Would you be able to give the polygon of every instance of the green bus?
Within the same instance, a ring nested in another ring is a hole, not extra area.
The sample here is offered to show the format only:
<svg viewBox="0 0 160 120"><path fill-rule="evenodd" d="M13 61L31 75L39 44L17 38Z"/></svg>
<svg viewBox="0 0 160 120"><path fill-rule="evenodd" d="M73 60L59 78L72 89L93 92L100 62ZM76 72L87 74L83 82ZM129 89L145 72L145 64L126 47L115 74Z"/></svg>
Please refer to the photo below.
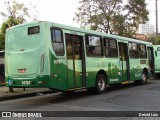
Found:
<svg viewBox="0 0 160 120"><path fill-rule="evenodd" d="M160 76L160 45L154 45L153 48L154 46L154 50L155 62L155 74L156 76Z"/></svg>
<svg viewBox="0 0 160 120"><path fill-rule="evenodd" d="M22 24L11 28L6 31L5 52L5 74L7 86L13 87L32 88L40 87L63 91L72 91L80 89L86 89L94 91L97 93L103 93L107 86L117 84L126 84L132 81L137 84L144 84L147 82L147 78L152 74L152 69L154 69L154 57L153 47L152 43L147 42L114 35L77 28L60 24L49 22L43 21L35 22Z"/></svg>

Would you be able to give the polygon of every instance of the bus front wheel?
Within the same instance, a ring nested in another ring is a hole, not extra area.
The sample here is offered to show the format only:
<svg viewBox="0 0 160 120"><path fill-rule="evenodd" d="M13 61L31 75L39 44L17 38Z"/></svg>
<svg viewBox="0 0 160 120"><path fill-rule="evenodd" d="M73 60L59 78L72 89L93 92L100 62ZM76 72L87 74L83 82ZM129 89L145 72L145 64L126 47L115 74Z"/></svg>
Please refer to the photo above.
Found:
<svg viewBox="0 0 160 120"><path fill-rule="evenodd" d="M135 81L133 82L137 85L142 85L147 83L147 73L145 72L143 72L141 78L141 80Z"/></svg>
<svg viewBox="0 0 160 120"><path fill-rule="evenodd" d="M96 80L96 84L95 88L94 88L96 93L100 94L104 92L105 92L106 88L106 78L104 74L98 74Z"/></svg>
<svg viewBox="0 0 160 120"><path fill-rule="evenodd" d="M144 72L142 74L142 80L140 82L141 85L144 84L148 83L147 82L147 74L148 73Z"/></svg>

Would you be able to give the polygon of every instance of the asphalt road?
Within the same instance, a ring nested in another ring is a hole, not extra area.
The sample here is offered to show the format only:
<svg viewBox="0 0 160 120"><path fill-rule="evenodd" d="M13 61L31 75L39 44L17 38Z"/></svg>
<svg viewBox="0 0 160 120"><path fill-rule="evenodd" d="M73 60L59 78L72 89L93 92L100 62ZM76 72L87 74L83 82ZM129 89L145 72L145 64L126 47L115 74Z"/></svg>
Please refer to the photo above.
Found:
<svg viewBox="0 0 160 120"><path fill-rule="evenodd" d="M104 94L96 95L89 93L85 91L79 91L72 94L57 93L44 95L42 96L38 96L26 98L22 98L13 100L11 100L0 102L0 111L160 111L160 80L151 80L145 85L136 85L132 84L120 86L116 86L108 88L106 92ZM156 119L160 119L160 115L159 114L159 118L153 118Z"/></svg>

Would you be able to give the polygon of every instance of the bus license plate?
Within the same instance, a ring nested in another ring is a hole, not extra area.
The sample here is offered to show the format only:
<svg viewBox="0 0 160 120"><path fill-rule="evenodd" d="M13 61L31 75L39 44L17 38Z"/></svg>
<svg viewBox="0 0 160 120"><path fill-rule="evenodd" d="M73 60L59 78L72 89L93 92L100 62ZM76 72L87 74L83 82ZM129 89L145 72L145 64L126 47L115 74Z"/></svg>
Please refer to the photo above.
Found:
<svg viewBox="0 0 160 120"><path fill-rule="evenodd" d="M31 81L22 81L22 85L30 85L31 83Z"/></svg>

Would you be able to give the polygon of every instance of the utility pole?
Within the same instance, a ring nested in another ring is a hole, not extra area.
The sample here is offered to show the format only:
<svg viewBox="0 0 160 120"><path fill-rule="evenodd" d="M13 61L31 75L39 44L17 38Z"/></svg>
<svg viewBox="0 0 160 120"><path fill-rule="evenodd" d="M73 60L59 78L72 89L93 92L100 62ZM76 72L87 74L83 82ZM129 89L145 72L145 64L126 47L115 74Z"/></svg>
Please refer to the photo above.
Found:
<svg viewBox="0 0 160 120"><path fill-rule="evenodd" d="M158 36L158 6L157 1L159 0L155 0L156 2L156 39Z"/></svg>

